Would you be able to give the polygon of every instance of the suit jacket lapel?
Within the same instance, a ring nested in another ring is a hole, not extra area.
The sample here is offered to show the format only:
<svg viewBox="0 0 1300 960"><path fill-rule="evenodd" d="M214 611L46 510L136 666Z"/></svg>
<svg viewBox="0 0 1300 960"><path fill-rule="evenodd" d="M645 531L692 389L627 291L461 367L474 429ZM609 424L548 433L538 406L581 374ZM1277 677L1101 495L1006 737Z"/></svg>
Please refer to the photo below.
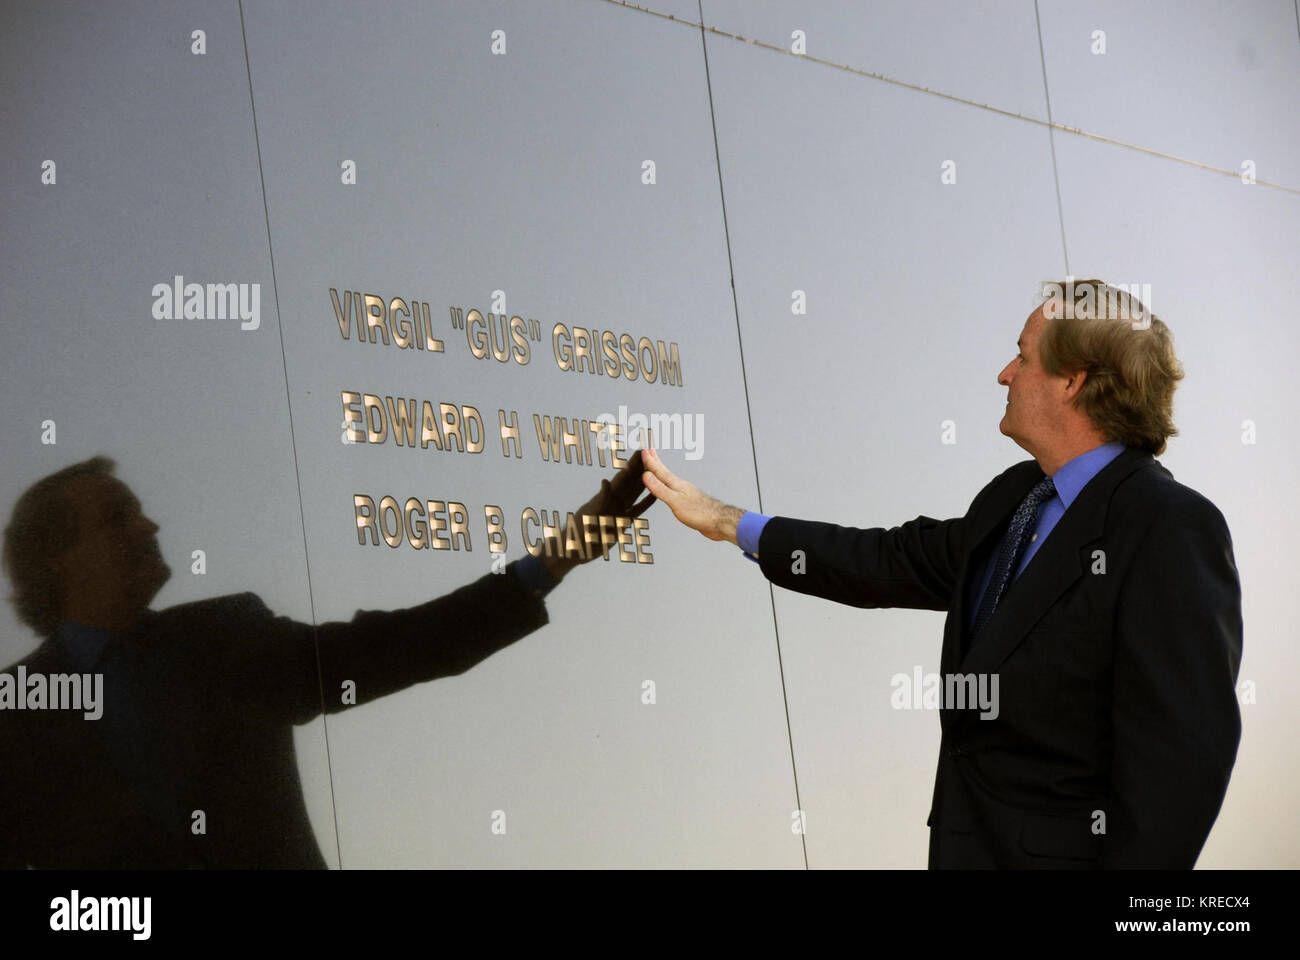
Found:
<svg viewBox="0 0 1300 960"><path fill-rule="evenodd" d="M960 662L954 673L992 673L1016 649L1046 612L1085 571L1084 548L1102 537L1111 494L1120 481L1134 470L1153 461L1149 452L1129 447L1107 465L1083 488L1019 577L1008 588L979 639L963 650L954 644L952 659ZM1001 537L1013 512L1042 474L1035 468L1006 483L986 511L989 519L976 525L976 548L969 553L961 589L961 602L955 605L954 614L961 616L954 625L958 640L965 636L965 599L970 579L980 572L972 559L982 555L979 549L989 537Z"/></svg>
<svg viewBox="0 0 1300 960"><path fill-rule="evenodd" d="M945 626L945 637L941 655L941 672L946 675L958 672L958 668L965 655L967 642L967 621L970 617L968 599L972 581L981 574L981 560L993 549L1010 521L1012 514L1042 475L1035 463L1025 463L1023 468L1011 474L996 488L990 491L988 502L982 506L978 514L971 516L970 544L959 580L959 586Z"/></svg>

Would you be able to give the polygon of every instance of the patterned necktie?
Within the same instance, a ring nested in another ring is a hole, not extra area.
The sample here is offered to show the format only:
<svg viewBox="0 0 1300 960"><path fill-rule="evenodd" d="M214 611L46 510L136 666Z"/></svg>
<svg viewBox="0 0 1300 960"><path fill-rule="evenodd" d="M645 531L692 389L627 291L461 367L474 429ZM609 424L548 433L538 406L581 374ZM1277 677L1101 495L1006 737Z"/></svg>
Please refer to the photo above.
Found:
<svg viewBox="0 0 1300 960"><path fill-rule="evenodd" d="M1000 542L996 551L992 575L981 602L972 630L972 638L976 637L989 620L1012 578L1020 557L1029 540L1038 505L1055 495L1055 487L1051 478L1045 476L1027 495L1014 514L1007 530Z"/></svg>

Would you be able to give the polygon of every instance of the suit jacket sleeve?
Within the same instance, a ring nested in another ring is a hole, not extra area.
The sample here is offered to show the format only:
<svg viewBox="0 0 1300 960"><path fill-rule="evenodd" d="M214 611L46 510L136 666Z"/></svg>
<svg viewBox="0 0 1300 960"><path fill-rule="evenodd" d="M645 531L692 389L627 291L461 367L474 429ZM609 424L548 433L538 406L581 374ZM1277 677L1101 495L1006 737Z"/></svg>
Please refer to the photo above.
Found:
<svg viewBox="0 0 1300 960"><path fill-rule="evenodd" d="M1115 624L1114 695L1112 705L1113 754L1110 807L1101 863L1103 867L1192 868L1220 808L1238 748L1241 726L1235 688L1242 650L1241 596L1229 532L1221 513L1207 500L1198 496L1172 503L1142 532L1139 551L1121 586Z"/></svg>
<svg viewBox="0 0 1300 960"><path fill-rule="evenodd" d="M860 529L775 516L764 526L759 545L759 565L772 584L861 608L899 607L947 611L954 596L966 549L966 518L941 521L922 516L892 529Z"/></svg>
<svg viewBox="0 0 1300 960"><path fill-rule="evenodd" d="M548 622L543 601L530 595L509 566L501 574L490 573L450 593L414 607L391 611L358 611L350 622L329 622L314 626L273 614L255 593L236 596L240 611L226 629L228 642L219 645L221 662L210 665L216 674L233 680L232 695L244 700L249 708L300 725L322 712L333 713L347 708L342 699L344 681L355 683L355 703L364 703L424 681L458 675Z"/></svg>

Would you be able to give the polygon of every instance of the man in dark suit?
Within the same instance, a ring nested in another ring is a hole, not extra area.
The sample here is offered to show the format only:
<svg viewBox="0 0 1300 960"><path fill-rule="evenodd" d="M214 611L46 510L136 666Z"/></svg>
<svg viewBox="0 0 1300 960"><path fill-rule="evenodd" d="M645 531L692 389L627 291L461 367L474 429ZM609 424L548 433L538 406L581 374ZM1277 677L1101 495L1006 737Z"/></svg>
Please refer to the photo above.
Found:
<svg viewBox="0 0 1300 960"><path fill-rule="evenodd" d="M98 456L39 481L20 498L5 534L4 559L19 616L46 639L35 652L4 671L10 695L37 677L50 694L55 677L103 677L95 710L33 709L0 703L0 866L48 868L325 867L306 813L294 749L293 726L428 680L457 675L548 622L543 596L575 566L600 554L530 557L419 606L393 611L359 611L350 623L305 624L274 615L254 593L235 594L154 611L147 606L169 577L151 522L128 487L112 476L113 461ZM654 498L635 506L642 469L639 452L575 514L636 517Z"/></svg>
<svg viewBox="0 0 1300 960"><path fill-rule="evenodd" d="M964 517L942 521L923 516L891 529L859 529L750 513L715 500L669 472L652 449L646 451L645 485L684 523L712 539L737 543L778 586L860 607L900 607L948 611L940 660L945 690L956 693L941 708L941 747L930 815L929 867L1192 868L1221 807L1242 730L1235 688L1242 649L1241 595L1229 532L1220 510L1153 459L1173 433L1172 396L1181 372L1167 327L1129 295L1091 279L1050 285L1051 297L1030 316L1018 341L1019 353L997 378L1010 394L1001 430L1035 457L1001 473L976 496ZM996 709L973 701L975 689L998 691Z"/></svg>

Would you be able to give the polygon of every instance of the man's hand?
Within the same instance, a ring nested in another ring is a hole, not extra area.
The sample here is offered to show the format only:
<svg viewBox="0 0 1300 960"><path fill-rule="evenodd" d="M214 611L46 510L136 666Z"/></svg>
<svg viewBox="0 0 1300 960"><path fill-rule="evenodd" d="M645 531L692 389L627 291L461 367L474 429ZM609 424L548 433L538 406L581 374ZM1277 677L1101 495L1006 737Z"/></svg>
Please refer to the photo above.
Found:
<svg viewBox="0 0 1300 960"><path fill-rule="evenodd" d="M736 536L737 525L745 511L709 496L687 481L676 476L666 468L653 449L648 448L642 451L647 471L641 476L646 489L669 506L676 518L685 525L698 531L711 540L737 543Z"/></svg>
<svg viewBox="0 0 1300 960"><path fill-rule="evenodd" d="M645 470L642 460L642 451L638 450L626 460L626 465L611 479L602 480L600 490L590 499L575 511L579 524L584 515L594 517L605 515L620 518L637 518L652 505L656 497L650 494L637 504L637 498L645 489L641 478ZM557 582L574 567L595 558L598 552L594 552L591 558L569 558L559 555L542 557L542 564Z"/></svg>

